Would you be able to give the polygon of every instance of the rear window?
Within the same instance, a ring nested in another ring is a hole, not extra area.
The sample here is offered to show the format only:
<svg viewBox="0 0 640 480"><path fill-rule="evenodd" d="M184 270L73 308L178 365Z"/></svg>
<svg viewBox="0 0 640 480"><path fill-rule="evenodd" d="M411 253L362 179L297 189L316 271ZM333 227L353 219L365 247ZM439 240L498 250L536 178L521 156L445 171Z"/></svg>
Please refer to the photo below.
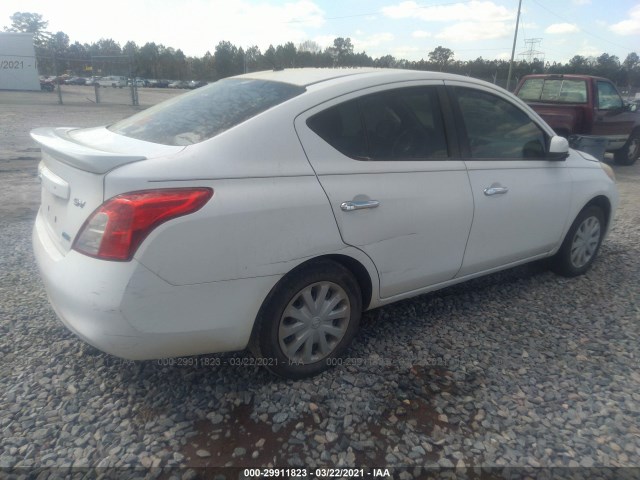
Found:
<svg viewBox="0 0 640 480"><path fill-rule="evenodd" d="M304 87L278 82L247 79L225 79L164 102L110 126L109 130L122 135L146 141L173 146L185 146L201 142L237 125L246 120L305 91Z"/></svg>
<svg viewBox="0 0 640 480"><path fill-rule="evenodd" d="M525 80L518 93L518 97L525 101L538 101L564 103L586 103L587 99L587 93L586 82L583 80L574 80L558 78L554 79L533 78Z"/></svg>

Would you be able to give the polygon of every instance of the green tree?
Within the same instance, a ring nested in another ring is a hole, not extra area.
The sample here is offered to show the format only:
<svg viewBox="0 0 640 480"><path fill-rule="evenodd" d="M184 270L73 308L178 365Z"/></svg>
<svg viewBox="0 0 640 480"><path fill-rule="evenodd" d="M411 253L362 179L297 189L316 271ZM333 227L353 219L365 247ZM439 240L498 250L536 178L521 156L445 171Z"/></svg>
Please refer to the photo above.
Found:
<svg viewBox="0 0 640 480"><path fill-rule="evenodd" d="M51 35L46 29L48 25L48 21L45 21L41 14L26 12L17 12L10 16L11 24L10 28L5 27L5 31L12 32L29 33L33 34L34 44L37 47L44 47Z"/></svg>
<svg viewBox="0 0 640 480"><path fill-rule="evenodd" d="M428 57L430 62L434 64L441 72L446 68L448 63L453 59L454 53L451 49L440 46L437 46L433 51L429 52Z"/></svg>
<svg viewBox="0 0 640 480"><path fill-rule="evenodd" d="M374 66L378 68L395 68L397 65L397 59L391 55L385 55L385 56L378 58L374 61Z"/></svg>
<svg viewBox="0 0 640 480"><path fill-rule="evenodd" d="M354 48L350 38L338 37L334 39L333 46L328 49L329 52L333 58L335 66L347 66L351 65L352 59L354 52Z"/></svg>
<svg viewBox="0 0 640 480"><path fill-rule="evenodd" d="M65 55L67 57L71 70L75 75L84 76L94 75L90 69L91 67L91 58L88 52L87 46L76 41L67 48Z"/></svg>
<svg viewBox="0 0 640 480"><path fill-rule="evenodd" d="M214 55L215 61L216 78L223 78L239 74L243 72L244 56L244 52L240 52L236 46L227 41L221 41L216 47Z"/></svg>
<svg viewBox="0 0 640 480"><path fill-rule="evenodd" d="M140 48L138 59L138 71L141 76L157 79L159 78L159 62L160 54L158 45L153 42L148 42Z"/></svg>

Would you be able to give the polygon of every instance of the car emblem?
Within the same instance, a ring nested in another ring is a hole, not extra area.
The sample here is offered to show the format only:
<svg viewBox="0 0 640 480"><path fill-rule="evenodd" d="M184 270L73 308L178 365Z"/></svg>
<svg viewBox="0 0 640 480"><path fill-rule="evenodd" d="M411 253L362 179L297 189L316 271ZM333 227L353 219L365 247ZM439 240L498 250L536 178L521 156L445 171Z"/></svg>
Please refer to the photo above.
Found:
<svg viewBox="0 0 640 480"><path fill-rule="evenodd" d="M86 201L82 201L77 198L74 198L73 202L74 206L81 208L84 208L85 204L86 206Z"/></svg>

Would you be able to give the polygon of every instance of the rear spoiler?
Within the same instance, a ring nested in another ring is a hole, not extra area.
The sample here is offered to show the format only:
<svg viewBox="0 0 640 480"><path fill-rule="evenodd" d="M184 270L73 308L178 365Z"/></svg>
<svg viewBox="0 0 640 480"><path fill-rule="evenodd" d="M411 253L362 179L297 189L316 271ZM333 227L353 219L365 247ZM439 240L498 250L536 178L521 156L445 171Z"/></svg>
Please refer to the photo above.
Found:
<svg viewBox="0 0 640 480"><path fill-rule="evenodd" d="M58 159L70 165L85 171L98 174L103 174L119 166L147 159L147 156L127 154L100 150L79 143L69 136L69 132L77 128L52 128L46 127L34 129L30 133L31 137L39 144L43 151L52 154Z"/></svg>

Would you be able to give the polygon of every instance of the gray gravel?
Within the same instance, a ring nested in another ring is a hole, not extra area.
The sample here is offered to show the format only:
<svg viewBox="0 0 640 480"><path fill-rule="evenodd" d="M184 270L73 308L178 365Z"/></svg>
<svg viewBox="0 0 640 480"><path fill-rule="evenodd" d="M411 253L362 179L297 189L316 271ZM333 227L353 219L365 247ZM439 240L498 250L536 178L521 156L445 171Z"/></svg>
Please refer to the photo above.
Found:
<svg viewBox="0 0 640 480"><path fill-rule="evenodd" d="M8 198L22 197L24 204L0 210L0 467L129 467L272 466L285 467L396 466L461 467L484 466L640 466L640 350L639 343L640 297L638 287L640 275L640 166L616 167L622 199L617 221L591 273L576 279L559 278L538 264L524 266L368 313L344 365L307 381L282 381L255 367L242 366L243 355L203 356L176 362L127 362L97 351L66 330L51 311L35 267L29 239L38 198L33 146L27 142L13 149L24 153L22 161L0 153L0 187ZM57 123L75 124L105 116L88 108L75 116L73 110ZM27 128L40 119L16 112L16 120ZM175 478L195 478L195 470L182 470ZM411 468L402 477L413 477Z"/></svg>

